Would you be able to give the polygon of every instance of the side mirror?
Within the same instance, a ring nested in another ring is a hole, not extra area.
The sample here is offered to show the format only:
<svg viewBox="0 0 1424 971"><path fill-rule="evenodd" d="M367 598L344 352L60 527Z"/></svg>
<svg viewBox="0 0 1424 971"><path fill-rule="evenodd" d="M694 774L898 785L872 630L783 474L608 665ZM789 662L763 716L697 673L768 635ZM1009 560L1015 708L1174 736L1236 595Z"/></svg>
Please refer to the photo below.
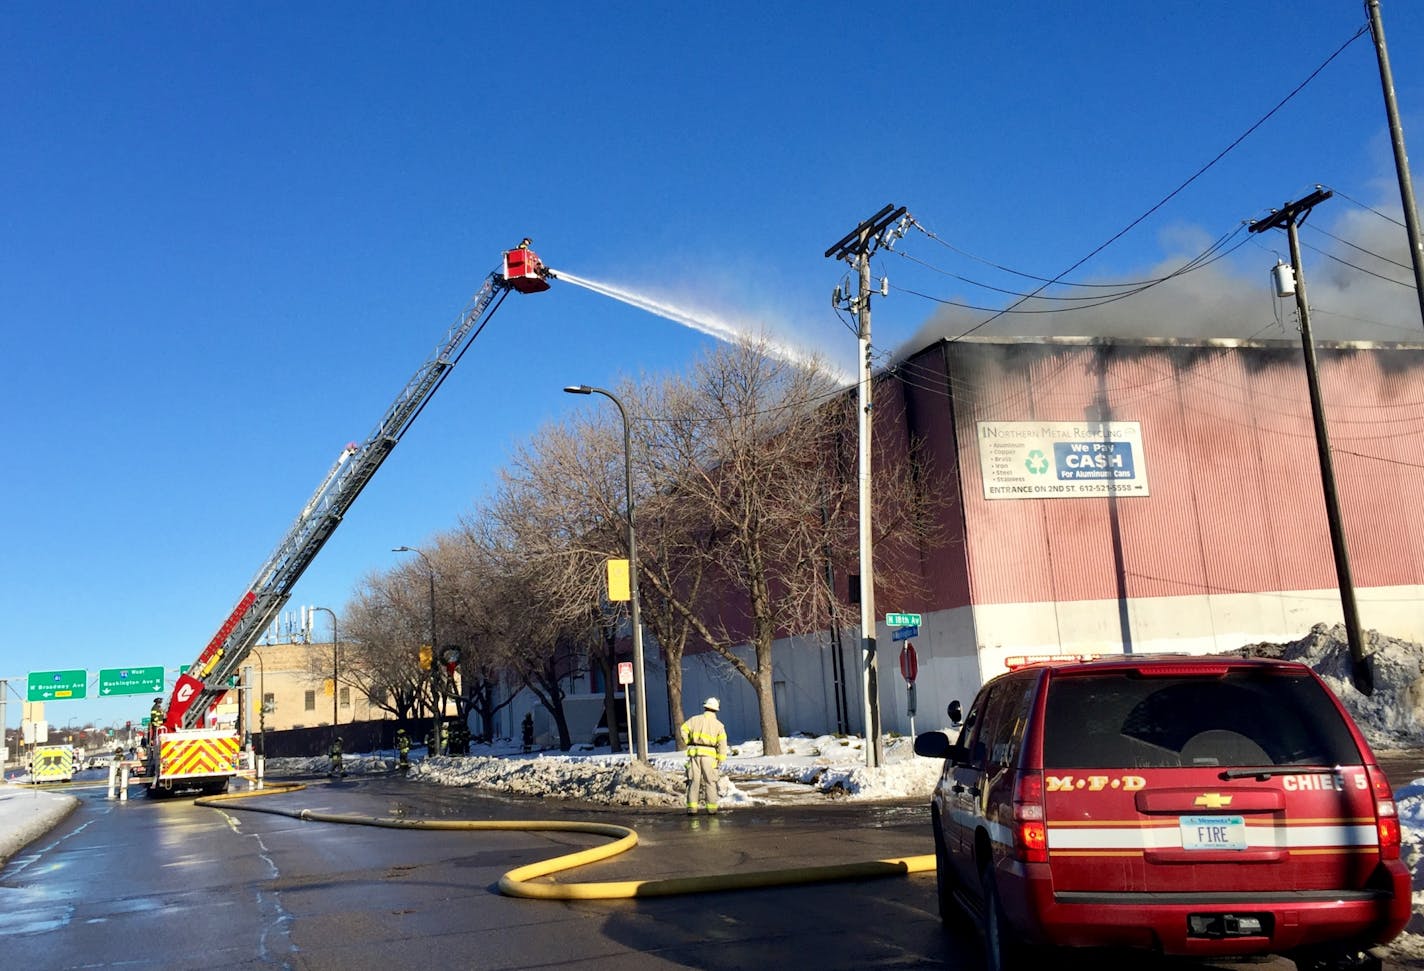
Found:
<svg viewBox="0 0 1424 971"><path fill-rule="evenodd" d="M961 703L957 700L952 700L948 706L947 713L953 727L959 727L963 719Z"/></svg>
<svg viewBox="0 0 1424 971"><path fill-rule="evenodd" d="M914 741L914 751L916 755L929 758L937 758L944 759L948 757L949 751L953 748L948 737L943 731L936 730L917 735Z"/></svg>

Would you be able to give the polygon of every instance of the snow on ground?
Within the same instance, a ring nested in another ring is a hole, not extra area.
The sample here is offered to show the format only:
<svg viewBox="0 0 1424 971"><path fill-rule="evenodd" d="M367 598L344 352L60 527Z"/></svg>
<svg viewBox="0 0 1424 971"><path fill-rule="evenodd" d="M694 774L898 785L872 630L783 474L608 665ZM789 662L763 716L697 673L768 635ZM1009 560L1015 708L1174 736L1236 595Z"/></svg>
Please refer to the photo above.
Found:
<svg viewBox="0 0 1424 971"><path fill-rule="evenodd" d="M1402 856L1414 876L1413 915L1409 928L1389 946L1388 951L1398 959L1408 958L1412 961L1424 963L1424 779L1420 779L1396 789L1395 795L1402 833Z"/></svg>
<svg viewBox="0 0 1424 971"><path fill-rule="evenodd" d="M648 766L631 759L628 754L582 746L569 753L521 753L517 747L498 742L492 746L473 746L469 756L422 758L420 749L412 753L411 779L443 785L492 789L519 795L575 800L614 805L679 807L684 803L684 756L669 745L652 747ZM760 804L822 802L830 799L875 800L928 797L944 763L914 756L909 737L888 737L882 767L866 767L862 738L845 736L795 737L781 739L782 755L766 756L759 740L734 745L723 770L721 804L731 808ZM268 776L326 774L330 760L323 758L269 760ZM394 753L345 757L343 767L349 775L386 772L396 767Z"/></svg>
<svg viewBox="0 0 1424 971"><path fill-rule="evenodd" d="M0 865L29 843L47 832L78 806L79 800L71 795L51 791L39 790L6 782L0 784Z"/></svg>

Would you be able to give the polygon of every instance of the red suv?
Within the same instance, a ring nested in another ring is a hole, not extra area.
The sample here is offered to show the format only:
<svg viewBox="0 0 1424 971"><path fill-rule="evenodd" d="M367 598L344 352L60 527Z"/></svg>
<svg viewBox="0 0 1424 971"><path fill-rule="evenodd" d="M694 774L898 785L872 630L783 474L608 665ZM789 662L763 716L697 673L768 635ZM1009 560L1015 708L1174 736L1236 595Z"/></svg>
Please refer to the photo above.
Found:
<svg viewBox="0 0 1424 971"><path fill-rule="evenodd" d="M1161 954L1209 957L1285 953L1302 968L1379 968L1365 949L1390 940L1407 924L1411 909L1411 878L1400 858L1400 829L1389 784L1354 721L1314 672L1299 663L1255 659L1142 655L1030 665L992 679L980 689L953 744L944 731L921 734L915 752L947 762L931 801L940 913L947 922L966 909L981 927L990 970L1040 966L1030 957L1045 945L1141 949ZM948 708L952 724L959 725L961 709L957 701Z"/></svg>

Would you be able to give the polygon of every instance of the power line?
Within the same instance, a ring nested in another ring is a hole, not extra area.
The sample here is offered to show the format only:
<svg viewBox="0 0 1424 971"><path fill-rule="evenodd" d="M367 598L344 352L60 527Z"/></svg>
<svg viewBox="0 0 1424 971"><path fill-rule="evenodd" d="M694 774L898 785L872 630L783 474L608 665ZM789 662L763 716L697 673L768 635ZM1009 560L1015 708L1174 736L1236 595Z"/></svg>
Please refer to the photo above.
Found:
<svg viewBox="0 0 1424 971"><path fill-rule="evenodd" d="M1311 225L1306 228L1326 236L1353 249L1373 257L1381 261L1406 270L1413 269L1410 265L1404 264L1391 259L1329 232L1321 228Z"/></svg>
<svg viewBox="0 0 1424 971"><path fill-rule="evenodd" d="M1333 261L1370 276L1412 290L1415 285L1411 282L1399 281L1376 272L1366 269L1310 244L1306 242L1305 247Z"/></svg>
<svg viewBox="0 0 1424 971"><path fill-rule="evenodd" d="M1358 201L1336 189L1329 187L1334 191L1337 196L1401 228L1405 228L1405 224L1389 215L1373 207Z"/></svg>
<svg viewBox="0 0 1424 971"><path fill-rule="evenodd" d="M1214 157L1173 190L1122 229L1040 288L1040 291L1083 265L1136 227L1204 174L1272 117L1302 90L1348 47L1369 30L1368 24L1364 24L1280 101ZM1014 309L1028 297L1023 297L1009 307L998 311L961 334L961 338L973 333Z"/></svg>

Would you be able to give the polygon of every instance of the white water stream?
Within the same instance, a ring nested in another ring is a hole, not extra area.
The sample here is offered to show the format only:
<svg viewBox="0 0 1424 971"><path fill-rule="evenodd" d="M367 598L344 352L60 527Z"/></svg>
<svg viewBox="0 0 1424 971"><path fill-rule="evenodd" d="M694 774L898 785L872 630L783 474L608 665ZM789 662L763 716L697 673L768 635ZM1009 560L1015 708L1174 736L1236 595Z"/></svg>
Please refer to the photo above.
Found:
<svg viewBox="0 0 1424 971"><path fill-rule="evenodd" d="M752 340L764 347L767 354L776 359L806 367L814 367L844 385L852 385L856 379L834 365L788 344L773 339L764 333L759 333L738 325L717 314L675 306L663 300L632 292L617 286L580 277L570 273L550 269L551 277L609 297L729 343L735 343L741 340Z"/></svg>

